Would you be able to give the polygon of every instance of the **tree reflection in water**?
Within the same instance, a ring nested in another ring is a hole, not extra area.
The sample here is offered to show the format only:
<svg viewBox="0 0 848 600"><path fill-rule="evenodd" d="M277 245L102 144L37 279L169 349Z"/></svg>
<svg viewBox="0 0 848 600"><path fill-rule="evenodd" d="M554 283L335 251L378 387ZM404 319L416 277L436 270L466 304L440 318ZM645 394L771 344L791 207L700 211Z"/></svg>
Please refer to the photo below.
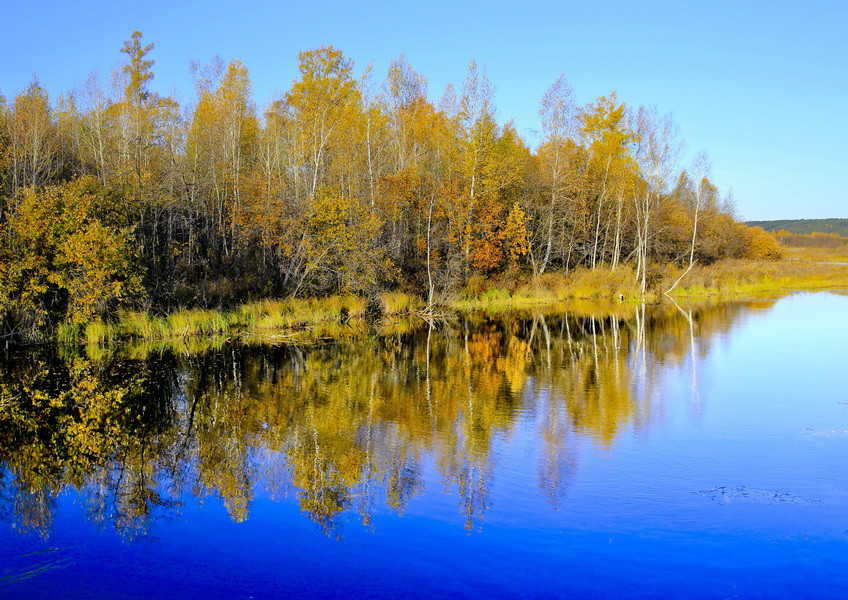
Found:
<svg viewBox="0 0 848 600"><path fill-rule="evenodd" d="M424 466L434 464L445 490L455 495L467 530L479 530L492 503L490 491L498 473L497 446L506 444L521 419L532 421L539 450L537 477L540 490L555 509L562 505L579 462L575 452L579 438L610 448L625 429L646 430L663 411L656 387L658 365L676 364L691 369L693 410L699 411L695 363L717 336L728 331L744 312L770 306L770 302L725 304L700 309L625 307L600 315L578 306L567 312L496 317L473 315L435 326L422 322L392 322L370 336L352 332L331 341L299 346L236 345L210 341L195 348L42 348L12 351L0 365L0 515L21 529L50 532L59 493L71 487L83 496L89 519L114 528L127 539L146 534L158 518L176 518L189 496L219 498L234 521L248 520L254 493L278 499L295 494L301 509L326 535L339 537L345 515L356 515L370 528L374 511L383 505L400 514L424 489Z"/></svg>

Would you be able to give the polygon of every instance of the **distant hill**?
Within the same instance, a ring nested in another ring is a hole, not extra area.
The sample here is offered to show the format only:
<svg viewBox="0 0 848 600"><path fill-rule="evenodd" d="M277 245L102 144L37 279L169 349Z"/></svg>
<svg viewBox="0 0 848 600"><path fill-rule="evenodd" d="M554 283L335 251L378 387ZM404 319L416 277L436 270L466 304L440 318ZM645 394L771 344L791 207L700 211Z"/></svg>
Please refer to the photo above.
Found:
<svg viewBox="0 0 848 600"><path fill-rule="evenodd" d="M829 218L827 219L804 219L782 220L758 221L748 221L746 225L760 227L768 231L776 232L782 229L788 232L796 234L827 233L835 233L841 236L848 236L848 219Z"/></svg>

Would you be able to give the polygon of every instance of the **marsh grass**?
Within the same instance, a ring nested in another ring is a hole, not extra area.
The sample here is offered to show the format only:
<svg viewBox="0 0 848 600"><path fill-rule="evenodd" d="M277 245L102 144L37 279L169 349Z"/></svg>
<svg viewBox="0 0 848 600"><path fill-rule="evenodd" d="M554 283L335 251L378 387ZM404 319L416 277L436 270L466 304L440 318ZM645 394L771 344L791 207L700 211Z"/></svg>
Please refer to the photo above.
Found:
<svg viewBox="0 0 848 600"><path fill-rule="evenodd" d="M349 321L364 318L368 300L352 295L321 298L273 300L264 300L244 305L228 315L229 321L237 329L256 331L271 331L316 325L320 323Z"/></svg>
<svg viewBox="0 0 848 600"><path fill-rule="evenodd" d="M426 308L426 304L423 299L417 297L409 294L398 292L385 292L379 295L379 302L381 311L384 316L389 316L410 315L422 311Z"/></svg>
<svg viewBox="0 0 848 600"><path fill-rule="evenodd" d="M85 329L85 340L87 344L99 343L111 340L117 336L117 332L114 324L100 320L89 322Z"/></svg>
<svg viewBox="0 0 848 600"><path fill-rule="evenodd" d="M58 342L68 344L77 342L80 337L81 327L77 324L63 322L58 325L56 331L56 337Z"/></svg>
<svg viewBox="0 0 848 600"><path fill-rule="evenodd" d="M597 269L576 269L567 275L560 273L549 273L522 283L513 283L510 287L488 286L476 280L472 288L467 288L448 305L455 310L480 310L497 313L549 306L580 300L607 301L629 304L643 301L649 303L666 301L664 294L684 274L685 269L669 265L649 270L651 284L643 299L633 270L629 265L611 269L603 266ZM683 299L749 297L799 290L827 289L848 287L848 265L839 264L838 260L820 260L823 254L819 253L808 259L766 260L725 260L706 266L696 264L671 292L672 297ZM830 253L829 258L842 258L837 254Z"/></svg>
<svg viewBox="0 0 848 600"><path fill-rule="evenodd" d="M323 298L266 300L246 304L229 312L205 309L185 309L162 316L138 311L127 311L119 313L114 321L108 322L100 320L91 322L82 333L78 327L63 324L57 331L57 339L64 343L74 343L83 338L89 344L104 343L114 340L144 340L154 342L167 342L171 344L176 340L187 340L205 337L217 337L226 338L230 336L251 337L255 339L284 339L289 337L292 330L313 329L320 326L346 324L363 319L366 313L367 299L351 295L342 295Z"/></svg>
<svg viewBox="0 0 848 600"><path fill-rule="evenodd" d="M612 269L604 266L594 269L578 269L572 272L564 294L565 298L580 299L603 298L637 298L640 294L640 289L636 280L636 274L633 268L629 266L622 266Z"/></svg>
<svg viewBox="0 0 848 600"><path fill-rule="evenodd" d="M202 309L194 309L192 310L184 310L170 314L163 318L157 320L158 330L155 325L152 330L157 333L160 338L181 337L191 337L205 335L226 334L230 328L230 322L227 314L217 311Z"/></svg>
<svg viewBox="0 0 848 600"><path fill-rule="evenodd" d="M228 312L204 309L186 309L162 316L141 312L120 312L114 321L95 320L84 327L63 323L56 329L57 340L62 343L85 342L88 346L119 340L133 340L171 348L180 353L191 353L206 343L219 343L236 336L246 343L272 343L296 340L300 343L361 334L369 330L364 323L369 304L368 299L351 295L338 295L322 298L292 299L267 299L246 304ZM534 279L511 278L492 281L476 277L454 298L443 303L441 307L459 312L478 310L495 313L525 310L572 309L576 304L605 305L607 312L617 306L668 301L664 294L684 273L684 269L668 265L649 270L651 284L648 293L642 298L632 267L576 269L568 274L548 273ZM673 298L690 301L709 298L752 297L796 290L848 288L847 258L834 250L791 249L790 258L776 261L754 260L725 260L706 266L696 264L680 281L670 294ZM423 317L426 306L421 298L398 292L385 292L376 299L384 319L380 327L392 327L391 322ZM824 256L844 260L821 260ZM406 323L399 326L402 331L410 326Z"/></svg>
<svg viewBox="0 0 848 600"><path fill-rule="evenodd" d="M676 298L759 296L795 290L811 290L844 287L848 286L848 266L844 265L791 260L775 261L727 260L704 267L696 266L670 294ZM672 273L661 282L661 286L671 286L676 273Z"/></svg>
<svg viewBox="0 0 848 600"><path fill-rule="evenodd" d="M790 247L786 249L790 260L803 261L833 263L848 263L848 245L845 245L833 248L805 247Z"/></svg>
<svg viewBox="0 0 848 600"><path fill-rule="evenodd" d="M604 266L595 269L578 268L568 274L558 273L547 273L525 282L513 282L512 289L496 286L486 287L479 284L474 288L464 290L457 299L449 303L450 307L459 310L484 310L488 312L501 312L545 306L574 300L593 299L617 299L634 300L640 297L634 270L628 266L621 266L614 269ZM656 297L652 292L650 299Z"/></svg>

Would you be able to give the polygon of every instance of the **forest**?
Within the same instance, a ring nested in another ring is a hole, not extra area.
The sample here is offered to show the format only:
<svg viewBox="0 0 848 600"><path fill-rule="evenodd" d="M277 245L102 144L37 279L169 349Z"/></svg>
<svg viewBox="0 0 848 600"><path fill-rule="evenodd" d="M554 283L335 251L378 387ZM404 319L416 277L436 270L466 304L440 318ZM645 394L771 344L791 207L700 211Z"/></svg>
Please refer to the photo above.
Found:
<svg viewBox="0 0 848 600"><path fill-rule="evenodd" d="M298 54L299 77L263 110L253 101L248 67L237 60L190 65L196 96L188 106L152 90L154 45L136 31L120 50L118 66L106 77L94 71L78 88L52 99L37 77L15 97L0 98L0 318L5 336L51 331L61 323L82 325L128 308L162 314L180 308L221 308L266 298L318 297L342 293L369 298L384 290L416 295L432 306L476 279L529 279L576 270L626 270L644 295L660 265L709 264L725 258L779 259L782 251L772 235L734 220L732 195L722 195L710 179L710 164L702 152L689 167L679 168L682 144L674 119L654 108L629 106L613 92L581 106L565 77L558 78L539 101L540 141L532 148L510 122L498 122L493 86L483 68L472 61L462 86L447 88L439 101L431 101L426 80L402 56L392 61L384 78L367 68L357 75L353 61L333 46L307 50Z"/></svg>
<svg viewBox="0 0 848 600"><path fill-rule="evenodd" d="M835 234L844 237L848 237L848 219L832 218L827 219L803 219L760 221L750 221L746 223L750 226L760 227L767 231L776 233L783 231L792 234L804 235L819 234Z"/></svg>

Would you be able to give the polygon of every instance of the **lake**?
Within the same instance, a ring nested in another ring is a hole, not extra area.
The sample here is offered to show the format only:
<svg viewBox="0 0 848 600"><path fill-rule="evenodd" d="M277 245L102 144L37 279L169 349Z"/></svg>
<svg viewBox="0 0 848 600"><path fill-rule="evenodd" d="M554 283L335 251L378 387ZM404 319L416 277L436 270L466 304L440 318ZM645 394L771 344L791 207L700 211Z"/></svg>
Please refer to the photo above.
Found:
<svg viewBox="0 0 848 600"><path fill-rule="evenodd" d="M152 598L257 599L291 597L397 598L848 598L848 295L821 291L776 299L694 306L615 306L603 313L589 304L555 311L494 316L474 314L440 323L404 322L381 324L368 336L350 327L329 340L275 346L213 339L160 346L8 348L0 367L0 598Z"/></svg>

